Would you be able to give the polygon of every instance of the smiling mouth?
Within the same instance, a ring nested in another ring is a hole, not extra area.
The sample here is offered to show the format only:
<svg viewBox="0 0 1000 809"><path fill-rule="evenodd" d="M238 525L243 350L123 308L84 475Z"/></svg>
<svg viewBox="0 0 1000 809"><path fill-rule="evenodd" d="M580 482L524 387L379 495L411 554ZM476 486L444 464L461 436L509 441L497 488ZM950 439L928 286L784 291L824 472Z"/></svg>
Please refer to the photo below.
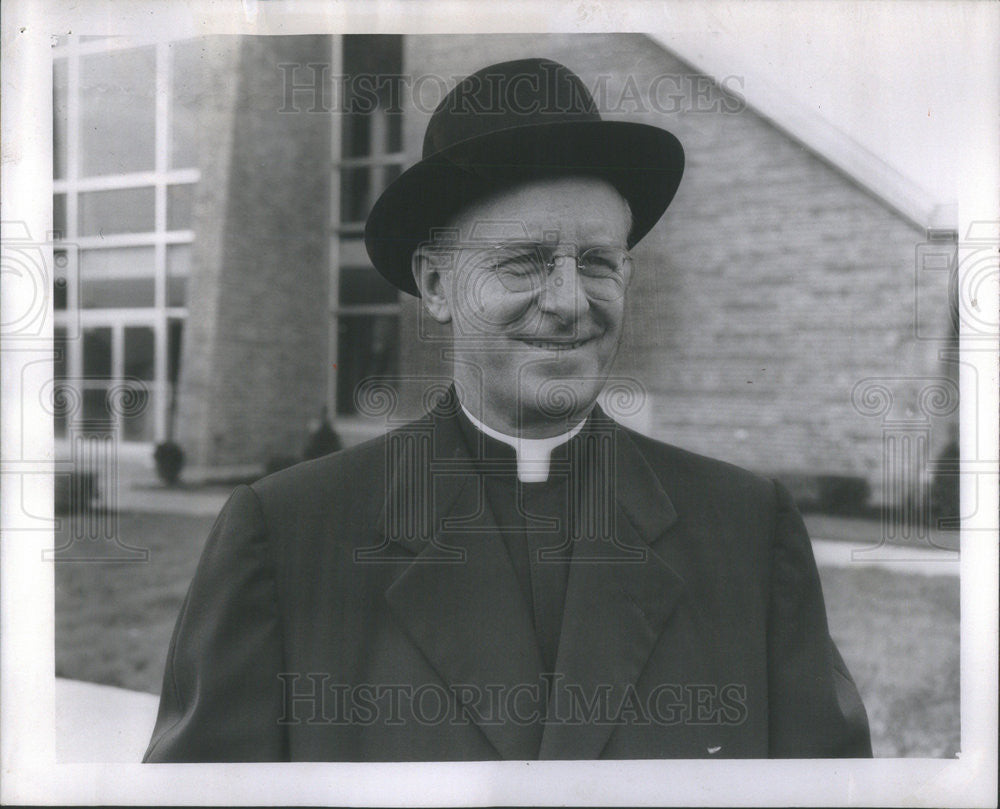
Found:
<svg viewBox="0 0 1000 809"><path fill-rule="evenodd" d="M590 338L587 339L574 341L554 341L532 340L525 339L521 340L524 344L534 347L552 351L566 351L576 349L590 342Z"/></svg>

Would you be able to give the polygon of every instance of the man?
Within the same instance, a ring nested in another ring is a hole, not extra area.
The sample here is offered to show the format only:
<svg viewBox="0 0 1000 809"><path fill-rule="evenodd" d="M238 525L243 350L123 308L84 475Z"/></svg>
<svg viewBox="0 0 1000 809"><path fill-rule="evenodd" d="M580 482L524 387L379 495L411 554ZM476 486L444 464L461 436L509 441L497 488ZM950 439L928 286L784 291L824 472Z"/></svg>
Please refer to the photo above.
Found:
<svg viewBox="0 0 1000 809"><path fill-rule="evenodd" d="M375 268L403 291L420 296L427 316L449 329L454 384L427 416L366 444L295 467L235 491L214 527L174 632L148 761L533 759L870 756L865 710L830 636L808 536L786 490L770 480L638 435L618 425L596 406L621 341L628 285L637 271L628 251L661 218L680 181L684 154L674 136L653 126L602 121L580 79L559 64L532 59L491 66L465 79L443 100L428 125L423 159L387 188L369 216L365 240Z"/></svg>

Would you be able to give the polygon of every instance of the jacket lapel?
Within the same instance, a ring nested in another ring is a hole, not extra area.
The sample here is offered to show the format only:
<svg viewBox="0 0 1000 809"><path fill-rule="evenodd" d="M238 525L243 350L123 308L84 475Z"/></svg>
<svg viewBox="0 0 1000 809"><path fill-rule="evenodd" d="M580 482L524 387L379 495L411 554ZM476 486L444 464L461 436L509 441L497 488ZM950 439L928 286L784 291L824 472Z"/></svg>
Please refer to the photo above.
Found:
<svg viewBox="0 0 1000 809"><path fill-rule="evenodd" d="M516 721L498 712L517 686L539 688L542 665L529 611L475 467L454 417L438 412L430 420L434 434L412 446L423 446L426 452L413 455L403 451L393 462L385 509L378 530L393 532L392 525L419 526L429 530L396 531L395 542L415 554L409 566L384 593L393 615L445 683L477 704L467 712L504 759L534 759L538 753L542 729L540 721ZM430 498L406 497L407 480L415 470L415 479L431 482ZM519 705L530 714L531 692ZM503 697L498 701L486 687L498 690ZM431 512L407 515L412 510Z"/></svg>
<svg viewBox="0 0 1000 809"><path fill-rule="evenodd" d="M649 548L677 519L676 510L629 434L597 410L594 420L598 432L611 438L614 471L609 482L610 533L592 540L575 538L550 708L550 719L544 731L539 758L598 759L611 733L627 690L634 686L664 628L683 589L683 581L667 562ZM596 709L598 713L587 719L588 711Z"/></svg>
<svg viewBox="0 0 1000 809"><path fill-rule="evenodd" d="M454 416L440 411L415 424L402 443L390 449L386 504L375 526L380 536L391 537L390 546L406 549L400 556L412 562L384 593L393 615L444 682L460 693L483 694L483 702L467 714L504 759L598 759L616 725L601 718L578 722L575 715L593 709L616 714L628 689L635 685L684 588L683 580L664 558L650 548L678 519L672 503L629 434L597 409L588 430L609 438L608 460L614 458L609 493L610 521L593 514L589 524L610 526L598 538L575 537L548 722L520 721L497 711L513 689L539 686L543 669L531 616L484 492L475 460L471 457ZM504 696L490 703L488 686ZM530 712L530 695L518 704Z"/></svg>

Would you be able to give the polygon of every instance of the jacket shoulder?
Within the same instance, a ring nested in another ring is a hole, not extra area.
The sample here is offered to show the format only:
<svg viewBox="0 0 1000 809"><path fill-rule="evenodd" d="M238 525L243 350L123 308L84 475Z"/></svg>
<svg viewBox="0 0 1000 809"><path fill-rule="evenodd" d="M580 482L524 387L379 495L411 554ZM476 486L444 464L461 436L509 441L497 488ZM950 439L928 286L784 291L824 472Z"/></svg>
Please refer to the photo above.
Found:
<svg viewBox="0 0 1000 809"><path fill-rule="evenodd" d="M357 445L310 460L301 462L263 477L250 485L262 500L285 496L295 492L318 493L317 489L329 488L344 480L345 475L355 476L367 469L375 469L380 462L384 463L384 447L385 436L379 436Z"/></svg>
<svg viewBox="0 0 1000 809"><path fill-rule="evenodd" d="M374 438L316 459L302 462L259 479L250 486L260 501L265 513L270 513L274 508L283 509L292 503L298 508L323 504L337 506L342 513L346 509L357 510L360 505L366 510L381 508L384 499L387 470L387 455L392 437L424 429L431 422L425 417L405 424Z"/></svg>

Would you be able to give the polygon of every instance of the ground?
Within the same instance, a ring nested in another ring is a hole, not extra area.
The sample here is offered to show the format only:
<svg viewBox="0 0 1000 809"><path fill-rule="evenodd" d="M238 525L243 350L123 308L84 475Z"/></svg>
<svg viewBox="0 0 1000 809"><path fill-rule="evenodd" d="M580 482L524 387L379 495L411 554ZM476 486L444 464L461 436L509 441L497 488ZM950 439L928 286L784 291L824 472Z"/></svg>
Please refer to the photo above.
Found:
<svg viewBox="0 0 1000 809"><path fill-rule="evenodd" d="M957 577L911 575L859 566L846 568L820 568L832 634L859 687L869 715L875 755L951 757L959 751L959 590ZM159 694L166 652L174 622L213 519L209 517L123 513L119 515L116 533L126 544L149 549L148 561L116 562L56 562L56 675ZM847 521L842 524L830 518L817 522L810 519L812 533L849 539L861 545L873 544L879 530L878 522Z"/></svg>

